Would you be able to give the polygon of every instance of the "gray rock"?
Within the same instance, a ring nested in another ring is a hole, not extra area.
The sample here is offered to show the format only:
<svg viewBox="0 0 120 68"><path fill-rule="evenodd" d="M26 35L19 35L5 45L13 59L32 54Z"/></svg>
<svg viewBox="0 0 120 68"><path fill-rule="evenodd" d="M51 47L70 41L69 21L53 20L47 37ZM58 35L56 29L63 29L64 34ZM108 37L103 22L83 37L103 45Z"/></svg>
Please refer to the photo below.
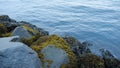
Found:
<svg viewBox="0 0 120 68"><path fill-rule="evenodd" d="M32 36L27 30L20 26L19 26L15 28L13 32L13 36L20 36L18 37L23 38L28 39L32 37Z"/></svg>
<svg viewBox="0 0 120 68"><path fill-rule="evenodd" d="M37 53L28 47L24 44L16 42L8 42L13 38L0 38L0 43L2 43L2 45L0 45L0 68L42 68L41 65L42 67L40 59L38 57Z"/></svg>
<svg viewBox="0 0 120 68"><path fill-rule="evenodd" d="M15 36L17 37L11 39L10 41L13 42L21 42L21 40L19 36Z"/></svg>
<svg viewBox="0 0 120 68"><path fill-rule="evenodd" d="M82 43L75 38L71 36L65 36L62 38L66 40L66 41L70 46L72 50L76 55L76 56L85 55L87 53L91 53L90 48L89 50L89 46L92 46L92 44L88 42L87 41Z"/></svg>
<svg viewBox="0 0 120 68"><path fill-rule="evenodd" d="M7 15L1 15L0 18L0 23L4 23L7 29L7 32L12 32L10 31L14 30L14 28L20 25L18 22L13 19L12 19Z"/></svg>
<svg viewBox="0 0 120 68"><path fill-rule="evenodd" d="M18 25L19 27L19 24L13 23L6 23L6 27L8 31L9 32L10 32L16 28Z"/></svg>
<svg viewBox="0 0 120 68"><path fill-rule="evenodd" d="M19 25L27 25L33 29L36 30L38 30L42 36L46 36L49 35L49 32L44 30L45 29L39 28L38 27L34 25L29 23L30 22L23 21L18 22L21 24Z"/></svg>
<svg viewBox="0 0 120 68"><path fill-rule="evenodd" d="M69 62L69 57L65 51L64 50L57 47L53 45L50 45L48 46L41 51L41 52L44 56L45 61L46 61L44 65L45 65L45 68L50 68L48 67L53 68L60 68L60 66L64 64L68 64ZM50 62L51 62L51 63L50 64ZM50 65L50 66L49 67L49 65Z"/></svg>
<svg viewBox="0 0 120 68"><path fill-rule="evenodd" d="M8 17L10 16L6 15L1 15L0 18L0 22L16 22L16 21Z"/></svg>
<svg viewBox="0 0 120 68"><path fill-rule="evenodd" d="M49 34L49 32L44 30L40 28L38 28L38 30L42 36L48 36Z"/></svg>
<svg viewBox="0 0 120 68"><path fill-rule="evenodd" d="M10 32L16 28L14 27L26 25L30 27L35 30L37 30L42 34L40 35L45 36L49 35L49 32L42 29L43 28L38 28L38 27L34 25L29 23L30 22L23 21L17 22L16 20L12 19L7 15L1 15L0 18L0 23L4 23L6 26L8 30L8 32Z"/></svg>
<svg viewBox="0 0 120 68"><path fill-rule="evenodd" d="M109 51L105 49L100 49L101 55L104 59L114 59L115 58L110 51Z"/></svg>

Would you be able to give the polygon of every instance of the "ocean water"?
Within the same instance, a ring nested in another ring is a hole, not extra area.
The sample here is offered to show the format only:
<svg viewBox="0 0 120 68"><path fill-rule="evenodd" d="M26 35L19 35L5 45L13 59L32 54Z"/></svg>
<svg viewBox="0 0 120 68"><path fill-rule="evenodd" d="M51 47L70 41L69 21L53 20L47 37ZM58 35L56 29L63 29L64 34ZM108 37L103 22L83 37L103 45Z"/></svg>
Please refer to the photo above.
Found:
<svg viewBox="0 0 120 68"><path fill-rule="evenodd" d="M117 58L120 58L120 0L0 0L0 15L9 15L10 17L19 21L23 20L26 21L30 22L35 25L49 31L51 35L52 34L65 35L70 35L75 37L81 41L88 41L92 43L93 45L91 48L93 53L99 54L99 49L104 48L108 50L114 54Z"/></svg>

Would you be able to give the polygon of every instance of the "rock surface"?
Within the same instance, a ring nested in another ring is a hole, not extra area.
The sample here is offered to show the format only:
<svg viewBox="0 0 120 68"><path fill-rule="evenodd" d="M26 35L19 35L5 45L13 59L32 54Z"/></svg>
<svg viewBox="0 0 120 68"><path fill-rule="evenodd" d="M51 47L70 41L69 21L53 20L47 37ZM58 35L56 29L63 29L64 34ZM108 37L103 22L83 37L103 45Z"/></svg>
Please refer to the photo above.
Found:
<svg viewBox="0 0 120 68"><path fill-rule="evenodd" d="M89 50L89 45L91 45L86 42L84 42L82 43L73 37L69 36L64 36L66 37L63 37L70 46L72 50L76 55L77 56L79 56L87 53L91 53L90 48Z"/></svg>
<svg viewBox="0 0 120 68"><path fill-rule="evenodd" d="M20 36L18 37L23 38L28 39L32 37L32 36L27 30L20 26L19 26L15 28L13 32L13 36Z"/></svg>
<svg viewBox="0 0 120 68"><path fill-rule="evenodd" d="M38 30L42 36L45 36L49 35L49 32L44 30L41 28L36 27L36 26L29 23L30 22L20 21L20 23L19 21L20 25L24 25L22 26L27 25L30 27L35 30Z"/></svg>
<svg viewBox="0 0 120 68"><path fill-rule="evenodd" d="M68 64L69 62L69 58L66 52L62 49L58 48L53 45L50 45L41 50L41 52L44 56L44 60L48 61L46 62L45 63L45 68L48 68L49 68L49 64L50 66L50 68L61 68L59 67L64 64ZM48 67L47 67L47 66L48 66Z"/></svg>
<svg viewBox="0 0 120 68"><path fill-rule="evenodd" d="M0 18L0 22L16 22L16 21L8 17L10 16L6 15L1 15Z"/></svg>
<svg viewBox="0 0 120 68"><path fill-rule="evenodd" d="M36 52L31 49L25 45L21 43L9 42L13 37L8 37L10 38L0 38L0 43L2 43L0 46L0 68L41 68L40 61L40 60L37 55Z"/></svg>
<svg viewBox="0 0 120 68"><path fill-rule="evenodd" d="M70 47L64 39L56 35L50 35L52 36L47 36L41 37L34 43L31 45L31 48L37 52L39 56L40 59L43 59L42 61L44 62L42 63L46 63L44 64L42 65L45 66L45 67L48 66L51 68L62 68L60 67L65 68L76 68L75 61L76 63L75 59L76 59L75 55L70 48ZM49 62L49 63L47 66L46 64L47 63Z"/></svg>
<svg viewBox="0 0 120 68"><path fill-rule="evenodd" d="M7 31L11 32L13 30L18 26L22 26L26 25L35 30L39 31L42 36L50 35L49 34L49 32L44 30L44 29L36 27L35 25L28 23L30 22L23 21L17 22L16 20L12 19L7 15L0 15L0 23L4 23L7 29Z"/></svg>
<svg viewBox="0 0 120 68"><path fill-rule="evenodd" d="M104 49L100 49L101 55L104 60L105 66L105 68L120 68L120 61L113 56L115 55L112 55L110 51Z"/></svg>

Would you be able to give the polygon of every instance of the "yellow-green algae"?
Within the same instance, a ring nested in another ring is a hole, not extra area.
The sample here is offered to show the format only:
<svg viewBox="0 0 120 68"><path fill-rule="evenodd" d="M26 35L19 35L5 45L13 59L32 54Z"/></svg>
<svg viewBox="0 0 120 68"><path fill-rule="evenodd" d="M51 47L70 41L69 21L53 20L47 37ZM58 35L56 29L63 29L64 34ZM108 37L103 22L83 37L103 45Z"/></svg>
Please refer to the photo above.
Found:
<svg viewBox="0 0 120 68"><path fill-rule="evenodd" d="M83 67L88 68L105 68L104 64L104 60L101 58L93 54L89 53L85 55L79 57L79 67L81 68L85 68Z"/></svg>
<svg viewBox="0 0 120 68"><path fill-rule="evenodd" d="M1 23L0 24L0 34L5 33L6 33L7 29L5 26L5 24Z"/></svg>
<svg viewBox="0 0 120 68"><path fill-rule="evenodd" d="M22 38L21 41L27 45L29 46L33 44L32 43L39 39L40 35L41 36L39 31L34 29L33 29L27 25L23 25L22 27L28 31L29 32L31 32L29 33L33 36L29 39ZM34 32L34 36L33 34Z"/></svg>
<svg viewBox="0 0 120 68"><path fill-rule="evenodd" d="M32 28L27 25L23 25L22 27L28 31L33 33L37 33L35 34L40 33L39 31Z"/></svg>
<svg viewBox="0 0 120 68"><path fill-rule="evenodd" d="M66 65L62 65L67 68L67 67L71 68L75 68L74 67L76 60L75 54L71 51L70 47L66 41L60 37L59 37L56 35L52 35L50 36L45 36L41 37L34 43L33 44L31 47L33 49L38 53L39 58L43 61L44 61L44 55L40 53L41 50L46 47L50 45L55 45L55 46L64 50L65 50L68 55L70 59L70 63ZM58 59L59 59L59 58L58 57ZM61 67L62 67L62 66L61 65Z"/></svg>
<svg viewBox="0 0 120 68"><path fill-rule="evenodd" d="M36 41L37 41L40 36L39 32L38 35L37 33L34 37L33 35L30 39L21 38L21 41L25 44L29 46L31 45Z"/></svg>
<svg viewBox="0 0 120 68"><path fill-rule="evenodd" d="M7 28L4 23L0 23L0 37L7 37L12 36L12 32L7 32Z"/></svg>

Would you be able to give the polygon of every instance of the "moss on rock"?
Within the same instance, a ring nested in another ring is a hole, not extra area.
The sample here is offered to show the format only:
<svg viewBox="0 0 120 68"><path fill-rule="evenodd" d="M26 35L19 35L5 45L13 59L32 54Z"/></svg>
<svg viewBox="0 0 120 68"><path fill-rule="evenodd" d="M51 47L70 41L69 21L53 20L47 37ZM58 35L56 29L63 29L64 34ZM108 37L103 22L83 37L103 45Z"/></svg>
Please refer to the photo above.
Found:
<svg viewBox="0 0 120 68"><path fill-rule="evenodd" d="M78 63L78 67L83 68L105 68L104 64L104 60L101 58L93 54L90 53L83 56L80 56L79 59Z"/></svg>
<svg viewBox="0 0 120 68"><path fill-rule="evenodd" d="M23 25L22 27L28 31L33 35L38 34L36 33L41 33L39 31L34 29L27 25Z"/></svg>
<svg viewBox="0 0 120 68"><path fill-rule="evenodd" d="M29 46L33 44L33 43L39 39L40 36L41 38L41 36L39 31L32 28L27 25L23 25L22 27L27 30L30 34L31 36L32 34L32 37L28 39L22 38L21 37L21 42L22 42L27 45Z"/></svg>
<svg viewBox="0 0 120 68"><path fill-rule="evenodd" d="M21 42L22 42L27 45L29 46L33 44L33 43L37 41L40 36L40 34L38 33L34 36L33 36L29 39L21 38Z"/></svg>
<svg viewBox="0 0 120 68"><path fill-rule="evenodd" d="M12 32L8 32L7 28L4 23L0 23L0 37L7 37L12 36Z"/></svg>
<svg viewBox="0 0 120 68"><path fill-rule="evenodd" d="M33 49L37 52L40 58L43 59L44 57L44 55L40 53L41 50L47 46L51 45L55 45L55 46L64 50L65 50L68 55L70 59L70 63L67 65L65 66L69 67L68 66L72 68L72 66L73 68L76 61L76 59L75 55L71 50L69 45L65 40L60 37L59 37L56 35L50 35L52 36L48 36L40 37L39 40L38 40L34 43L33 44L31 47Z"/></svg>
<svg viewBox="0 0 120 68"><path fill-rule="evenodd" d="M3 34L7 32L7 29L3 23L0 23L0 34Z"/></svg>

